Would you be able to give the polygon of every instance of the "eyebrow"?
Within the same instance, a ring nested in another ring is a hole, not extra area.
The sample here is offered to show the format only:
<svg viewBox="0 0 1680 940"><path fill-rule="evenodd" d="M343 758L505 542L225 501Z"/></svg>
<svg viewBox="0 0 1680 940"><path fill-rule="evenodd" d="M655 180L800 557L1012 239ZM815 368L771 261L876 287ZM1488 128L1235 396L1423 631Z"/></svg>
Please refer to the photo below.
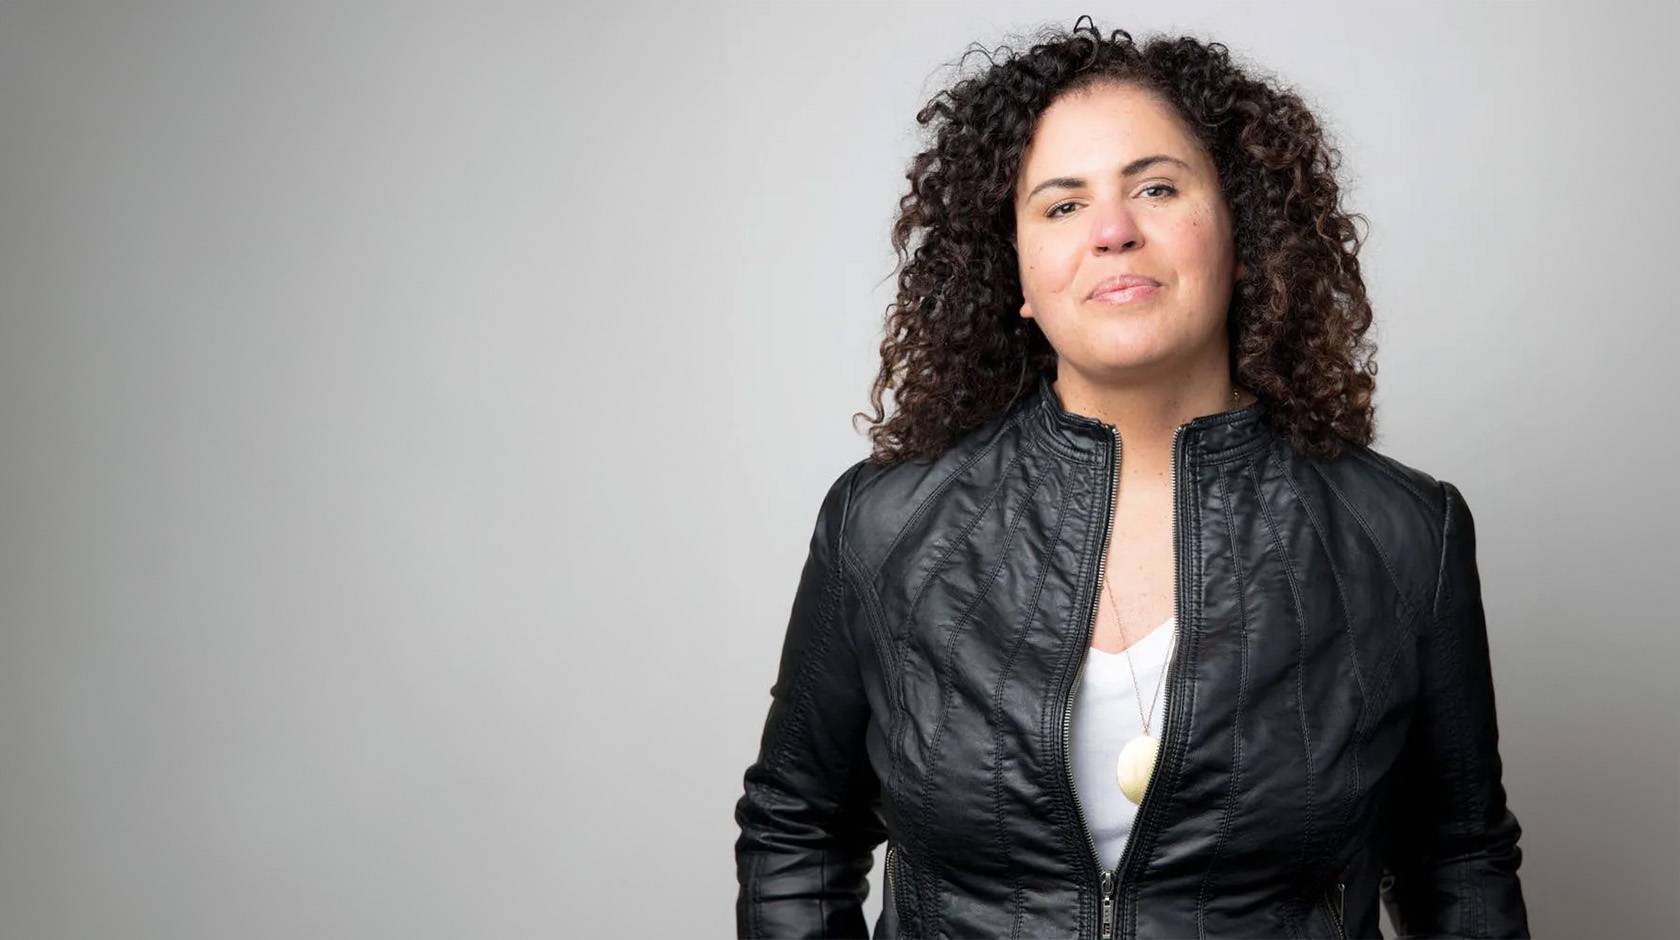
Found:
<svg viewBox="0 0 1680 940"><path fill-rule="evenodd" d="M1125 178L1133 176L1149 167L1162 162L1174 164L1186 170L1192 169L1188 163L1176 157L1165 154L1153 154L1136 159L1125 165L1121 170L1121 177ZM1056 177L1039 182L1027 195L1024 201L1029 201L1041 191L1048 188L1073 189L1084 187L1087 183L1084 179L1076 177Z"/></svg>

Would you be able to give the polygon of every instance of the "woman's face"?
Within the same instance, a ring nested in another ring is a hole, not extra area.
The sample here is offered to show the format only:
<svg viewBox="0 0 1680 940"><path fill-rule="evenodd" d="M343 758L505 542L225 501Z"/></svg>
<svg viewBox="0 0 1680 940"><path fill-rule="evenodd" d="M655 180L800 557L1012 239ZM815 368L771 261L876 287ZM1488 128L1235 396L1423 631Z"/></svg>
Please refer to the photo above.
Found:
<svg viewBox="0 0 1680 940"><path fill-rule="evenodd" d="M1231 217L1211 160L1166 104L1133 87L1100 87L1058 99L1042 114L1024 159L1015 194L1016 241L1024 299L1020 314L1036 320L1061 360L1090 378L1117 382L1162 381L1206 369L1226 369L1225 321L1237 269ZM1160 284L1125 302L1092 293L1102 281L1116 275L1142 275Z"/></svg>

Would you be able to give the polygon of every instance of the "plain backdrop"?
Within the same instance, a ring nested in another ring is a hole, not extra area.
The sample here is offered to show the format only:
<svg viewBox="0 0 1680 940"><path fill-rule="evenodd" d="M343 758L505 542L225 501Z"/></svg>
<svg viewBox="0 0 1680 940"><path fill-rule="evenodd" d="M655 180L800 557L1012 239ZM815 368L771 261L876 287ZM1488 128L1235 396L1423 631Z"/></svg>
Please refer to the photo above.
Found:
<svg viewBox="0 0 1680 940"><path fill-rule="evenodd" d="M1369 220L1362 262L1377 313L1379 450L1459 485L1476 513L1509 798L1525 828L1523 877L1535 929L1546 936L1671 936L1680 918L1680 642L1675 606L1675 5L1416 4L712 3L303 2L7 3L0 7L0 937L43 938L733 936L735 803L756 748L802 556L825 485L869 449L858 423L893 287L888 229L918 137L913 117L972 41L990 47L1091 12L1100 28L1212 38L1308 98L1343 153L1344 205Z"/></svg>

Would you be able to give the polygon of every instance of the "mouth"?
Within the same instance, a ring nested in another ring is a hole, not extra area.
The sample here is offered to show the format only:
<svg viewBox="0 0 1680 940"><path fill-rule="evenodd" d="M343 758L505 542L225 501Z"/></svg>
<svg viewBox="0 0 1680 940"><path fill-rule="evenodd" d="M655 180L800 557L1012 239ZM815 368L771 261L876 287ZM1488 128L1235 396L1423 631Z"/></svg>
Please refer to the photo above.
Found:
<svg viewBox="0 0 1680 940"><path fill-rule="evenodd" d="M1159 284L1151 281L1145 282L1135 281L1124 285L1105 287L1101 286L1087 298L1093 302L1114 305L1124 304L1148 298L1158 293L1161 288Z"/></svg>
<svg viewBox="0 0 1680 940"><path fill-rule="evenodd" d="M1087 296L1088 300L1108 304L1123 304L1148 297L1161 289L1160 282L1152 278L1134 273L1111 275L1100 280Z"/></svg>

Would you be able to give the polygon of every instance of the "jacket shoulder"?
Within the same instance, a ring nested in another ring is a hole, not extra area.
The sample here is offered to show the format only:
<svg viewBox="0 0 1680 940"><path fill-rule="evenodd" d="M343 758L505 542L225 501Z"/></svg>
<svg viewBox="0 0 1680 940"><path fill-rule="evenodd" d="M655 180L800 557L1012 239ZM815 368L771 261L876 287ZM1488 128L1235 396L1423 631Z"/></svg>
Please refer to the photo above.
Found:
<svg viewBox="0 0 1680 940"><path fill-rule="evenodd" d="M1424 514L1438 529L1444 504L1443 481L1433 474L1368 445L1350 444L1335 458L1317 461L1320 470L1332 481L1343 484L1349 491L1361 493L1377 499L1412 503L1424 510Z"/></svg>
<svg viewBox="0 0 1680 940"><path fill-rule="evenodd" d="M1455 502L1463 504L1457 489L1434 474L1368 445L1350 444L1335 458L1312 458L1290 451L1295 462L1310 464L1310 468L1297 466L1292 473L1305 499L1318 504L1322 516L1363 530L1363 541L1383 555L1392 575L1417 604L1427 607L1438 575L1448 512Z"/></svg>
<svg viewBox="0 0 1680 940"><path fill-rule="evenodd" d="M876 464L867 457L848 467L840 478L847 481L846 545L857 564L870 573L877 573L908 530L912 529L928 512L938 512L938 498L955 490L972 487L984 488L994 482L1000 469L1018 455L1018 450L1029 446L1019 428L1019 413L998 415L966 433L936 456Z"/></svg>

